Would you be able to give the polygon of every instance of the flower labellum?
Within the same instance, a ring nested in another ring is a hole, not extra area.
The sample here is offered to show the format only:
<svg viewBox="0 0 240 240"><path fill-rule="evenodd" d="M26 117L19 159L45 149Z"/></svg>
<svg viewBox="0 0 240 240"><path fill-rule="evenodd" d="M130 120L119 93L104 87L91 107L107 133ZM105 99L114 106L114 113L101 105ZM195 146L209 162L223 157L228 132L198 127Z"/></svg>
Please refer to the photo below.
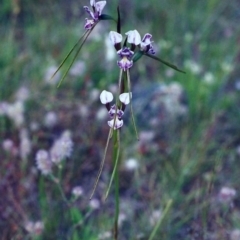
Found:
<svg viewBox="0 0 240 240"><path fill-rule="evenodd" d="M118 51L117 54L120 56L121 60L117 62L118 66L125 71L130 68L131 68L133 64L133 60L132 62L131 58L134 53L135 52L132 52L129 48L125 47L124 48Z"/></svg>
<svg viewBox="0 0 240 240"><path fill-rule="evenodd" d="M115 104L110 108L109 112L109 116L112 118L114 118L114 117L116 113L116 115L120 120L124 114L124 112L122 110L118 109L117 108Z"/></svg>
<svg viewBox="0 0 240 240"><path fill-rule="evenodd" d="M121 128L123 125L123 120L119 120L118 118L114 119L110 120L112 121L108 121L108 123L109 127L113 128L115 130Z"/></svg>

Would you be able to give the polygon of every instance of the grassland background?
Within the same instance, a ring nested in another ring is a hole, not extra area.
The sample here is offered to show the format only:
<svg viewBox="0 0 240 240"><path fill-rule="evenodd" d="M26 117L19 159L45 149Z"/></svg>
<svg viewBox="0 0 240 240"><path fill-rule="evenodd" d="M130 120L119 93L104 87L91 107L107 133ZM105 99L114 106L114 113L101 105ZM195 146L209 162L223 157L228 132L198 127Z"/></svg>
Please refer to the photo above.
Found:
<svg viewBox="0 0 240 240"><path fill-rule="evenodd" d="M239 70L240 54L240 5L237 0L225 1L209 0L155 1L124 0L120 1L108 1L104 13L115 15L119 3L122 19L122 33L136 28L142 35L147 32L152 33L155 47L158 56L177 65L188 73L178 73L150 59L141 59L131 70L131 75L133 94L133 105L140 134L146 140L137 142L128 112L124 118L125 123L122 133L122 144L120 174L121 184L121 211L123 218L120 229L120 239L147 239L154 226L153 213L161 213L169 199L173 200L172 208L165 219L155 238L163 240L181 239L232 240L239 239L240 221L239 175L240 163L240 110L240 74ZM114 89L118 78L117 59L109 60L112 46L106 44L109 30L116 30L112 22L100 22L85 45L77 60L81 71L67 76L60 88L48 81L51 67L58 66L63 58L83 33L83 27L86 15L82 6L89 5L88 1L6 0L0 3L0 32L1 36L0 51L0 94L1 108L4 103L14 104L19 101L17 91L22 88L27 89L26 98L23 102L23 121L19 126L13 119L0 113L0 137L1 141L0 166L0 239L75 239L93 240L98 239L112 239L102 234L111 232L114 213L113 193L104 204L103 199L112 170L112 154L111 147L108 153L105 168L94 199L101 205L96 209L92 208L88 200L99 166L108 134L107 118L102 117L99 95L103 89ZM66 160L61 177L64 191L67 197L71 198L71 189L79 184L83 189L85 194L69 210L64 203L56 186L48 179L40 174L36 167L35 156L39 149L49 149L64 130L71 130L74 144L73 152L71 158ZM44 230L39 234L30 234L26 229L26 221L40 221L44 222ZM26 131L32 147L24 156L21 135L22 131ZM236 191L236 195L229 199L222 199L220 194L223 187L228 187ZM46 124L46 115L52 111L57 117L57 123L53 125ZM6 151L2 145L7 138L14 143L14 151ZM130 170L125 166L129 159L137 160L138 166L135 170ZM72 232L70 231L73 224L82 223ZM64 73L64 66L60 74Z"/></svg>

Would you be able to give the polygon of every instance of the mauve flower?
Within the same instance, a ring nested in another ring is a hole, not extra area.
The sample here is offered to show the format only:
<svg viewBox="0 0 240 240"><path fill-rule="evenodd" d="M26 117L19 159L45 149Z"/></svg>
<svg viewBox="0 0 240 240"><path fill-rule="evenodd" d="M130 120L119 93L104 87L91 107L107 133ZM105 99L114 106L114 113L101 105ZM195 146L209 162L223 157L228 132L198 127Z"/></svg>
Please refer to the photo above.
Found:
<svg viewBox="0 0 240 240"><path fill-rule="evenodd" d="M41 174L47 175L51 173L52 171L52 164L50 160L48 152L45 150L38 150L37 154L36 155L36 160L37 168L43 173Z"/></svg>
<svg viewBox="0 0 240 240"><path fill-rule="evenodd" d="M112 120L108 121L108 125L115 130L122 127L123 125L123 120L121 119L124 114L124 112L126 105L130 103L130 97L132 97L132 93L123 93L119 95L119 99L123 106L119 107L114 104L111 108L109 103L113 100L113 95L112 93L105 90L104 89L100 95L100 100L103 105L104 103L106 107L109 115ZM115 117L116 114L116 119Z"/></svg>
<svg viewBox="0 0 240 240"><path fill-rule="evenodd" d="M152 35L148 33L146 33L143 38L140 44L140 49L145 52L147 53L154 54L155 54L155 50L153 48L151 39L152 37Z"/></svg>
<svg viewBox="0 0 240 240"><path fill-rule="evenodd" d="M77 186L72 189L72 193L75 197L79 197L82 196L83 192L83 190L81 186Z"/></svg>
<svg viewBox="0 0 240 240"><path fill-rule="evenodd" d="M85 6L84 7L85 10L89 15L92 19L87 19L86 17L86 22L84 28L88 30L92 28L94 24L98 21L100 16L101 16L102 11L106 4L106 1L101 1L97 2L94 0L90 0L90 4L92 8L93 11L90 10L89 7Z"/></svg>

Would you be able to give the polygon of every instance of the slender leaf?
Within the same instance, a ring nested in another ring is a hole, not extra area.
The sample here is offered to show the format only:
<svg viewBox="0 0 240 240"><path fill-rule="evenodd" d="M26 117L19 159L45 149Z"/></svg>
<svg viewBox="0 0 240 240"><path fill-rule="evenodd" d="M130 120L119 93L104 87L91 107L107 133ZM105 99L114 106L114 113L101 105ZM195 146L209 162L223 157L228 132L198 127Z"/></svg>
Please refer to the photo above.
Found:
<svg viewBox="0 0 240 240"><path fill-rule="evenodd" d="M183 73L187 73L185 71L181 70L176 66L170 63L155 56L147 53L145 53L143 54L158 61L177 71Z"/></svg>
<svg viewBox="0 0 240 240"><path fill-rule="evenodd" d="M73 47L68 53L57 69L53 74L54 75L52 75L50 80L52 80L57 73L61 68L66 61L69 57L73 51L85 36L88 32L90 30L87 30L83 35L76 43Z"/></svg>
<svg viewBox="0 0 240 240"><path fill-rule="evenodd" d="M101 14L99 17L99 20L112 20L116 22L117 22L116 19L109 15L105 14Z"/></svg>
<svg viewBox="0 0 240 240"><path fill-rule="evenodd" d="M132 58L133 62L137 62L143 55L144 54L143 51L139 51L141 50L138 51L134 54Z"/></svg>
<svg viewBox="0 0 240 240"><path fill-rule="evenodd" d="M107 142L105 148L103 159L102 159L99 171L97 177L95 181L94 187L90 196L90 198L91 200L93 196L95 191L101 175L105 161L106 157L107 150L109 145L109 141L111 137L112 131L112 130L110 127L109 134L107 140Z"/></svg>

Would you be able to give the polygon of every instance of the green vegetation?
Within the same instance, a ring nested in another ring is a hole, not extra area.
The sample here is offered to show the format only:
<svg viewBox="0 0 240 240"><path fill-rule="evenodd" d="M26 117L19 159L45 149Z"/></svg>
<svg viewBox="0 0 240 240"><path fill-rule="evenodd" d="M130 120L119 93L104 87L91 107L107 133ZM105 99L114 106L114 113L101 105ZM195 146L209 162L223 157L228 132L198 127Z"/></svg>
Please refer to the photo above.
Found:
<svg viewBox="0 0 240 240"><path fill-rule="evenodd" d="M124 127L121 131L121 142L119 182L120 191L119 240L139 239L184 240L201 239L212 240L239 239L240 233L239 163L240 153L240 95L239 58L240 54L239 35L240 6L238 0L228 1L207 0L197 1L150 0L146 1L119 1L123 25L122 34L135 27L142 36L147 32L153 35L154 46L160 58L175 64L187 74L179 73L147 57L142 57L131 69L133 105L140 141L136 140L129 112L124 115ZM82 240L112 239L112 228L114 220L114 190L110 191L108 199L103 202L113 169L113 147L110 143L103 172L92 201L89 200L104 151L109 130L106 111L102 114L99 96L102 90L114 91L118 80L117 57L111 60L111 51L115 49L111 44L107 45L108 31L115 30L112 22L100 22L87 41L77 59L75 64L59 88L57 83L67 68L67 63L56 77L50 81L51 76L68 52L84 32L85 13L82 7L90 3L86 1L39 1L24 0L20 1L5 1L0 10L0 32L1 36L0 59L0 143L0 239L69 240ZM41 149L49 151L65 131L69 131L73 142L73 150L60 165L52 167L55 178L42 175L36 165L36 153ZM115 16L118 1L108 1L104 12ZM71 190L78 185L84 190L76 201Z"/></svg>

